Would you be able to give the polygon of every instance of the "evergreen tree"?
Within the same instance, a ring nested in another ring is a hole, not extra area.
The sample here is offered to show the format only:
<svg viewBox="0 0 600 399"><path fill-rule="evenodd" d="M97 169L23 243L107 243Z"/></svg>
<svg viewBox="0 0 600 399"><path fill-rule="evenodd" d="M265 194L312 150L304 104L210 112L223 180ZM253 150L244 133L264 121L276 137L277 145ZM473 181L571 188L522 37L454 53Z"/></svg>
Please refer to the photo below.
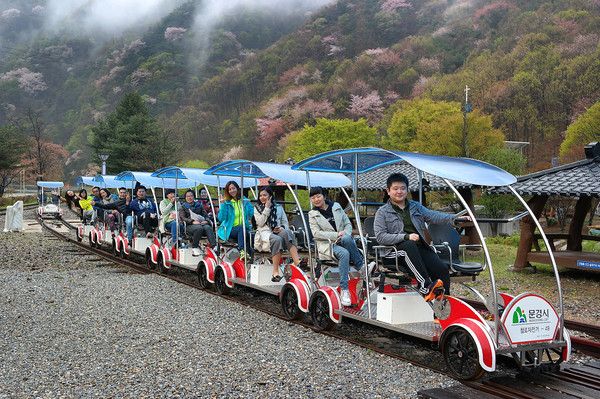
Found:
<svg viewBox="0 0 600 399"><path fill-rule="evenodd" d="M21 159L25 151L25 147L22 145L23 141L22 137L20 138L18 131L12 125L8 124L4 126L0 126L0 197L2 197L6 189L22 168Z"/></svg>
<svg viewBox="0 0 600 399"><path fill-rule="evenodd" d="M97 125L92 128L93 135L91 144L95 157L95 161L99 163L98 154L105 153L111 155L107 164L107 173L114 174L127 170L152 171L176 161L176 147L171 137L166 136L154 118L150 116L148 109L141 96L136 91L125 95L111 114L99 120Z"/></svg>

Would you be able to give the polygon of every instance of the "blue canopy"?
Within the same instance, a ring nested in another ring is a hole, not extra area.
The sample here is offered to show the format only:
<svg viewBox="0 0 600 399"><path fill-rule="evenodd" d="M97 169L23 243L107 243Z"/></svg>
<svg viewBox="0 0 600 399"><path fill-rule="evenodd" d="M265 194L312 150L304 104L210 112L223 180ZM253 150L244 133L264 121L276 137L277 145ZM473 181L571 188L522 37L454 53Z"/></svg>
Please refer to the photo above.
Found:
<svg viewBox="0 0 600 399"><path fill-rule="evenodd" d="M95 182L100 183L100 185L102 185L106 188L117 188L123 186L123 184L121 181L117 181L116 178L118 176L112 175L98 175L93 178L94 183Z"/></svg>
<svg viewBox="0 0 600 399"><path fill-rule="evenodd" d="M225 161L214 166L206 171L207 174L230 176L240 177L243 171L244 177L263 178L273 178L289 184L308 186L306 171L300 171L292 169L291 165L243 160L237 160L233 161ZM314 186L332 187L342 187L350 185L351 181L347 177L337 173L310 172L310 184Z"/></svg>
<svg viewBox="0 0 600 399"><path fill-rule="evenodd" d="M498 167L482 161L468 158L460 158L387 150L371 147L329 151L308 158L294 165L293 169L317 171L352 173L359 173L368 171L378 167L403 160L420 170L443 178L475 185L488 186L505 186L516 182L516 178L512 175Z"/></svg>
<svg viewBox="0 0 600 399"><path fill-rule="evenodd" d="M79 176L76 180L75 184L79 185L86 184L84 185L94 186L95 184L94 177L90 176Z"/></svg>
<svg viewBox="0 0 600 399"><path fill-rule="evenodd" d="M152 187L176 188L175 185L175 180L171 179L165 179L152 176L152 173L148 172L126 171L121 173L114 179L120 181L127 181L132 183L137 182L145 186ZM182 180L180 185L178 182L177 188L186 188L195 187L194 183L188 180Z"/></svg>
<svg viewBox="0 0 600 399"><path fill-rule="evenodd" d="M170 166L158 170L152 174L153 177L157 177L169 179L175 179L188 180L195 183L195 185L201 184L216 187L219 183L220 187L225 187L228 180L223 179L219 179L215 176L205 174L206 169L188 168L174 166ZM238 184L240 184L240 179L235 179ZM251 185L254 185L254 179L252 179ZM180 185L178 181L178 188Z"/></svg>
<svg viewBox="0 0 600 399"><path fill-rule="evenodd" d="M47 181L37 181L37 186L44 188L59 188L64 186L63 182Z"/></svg>

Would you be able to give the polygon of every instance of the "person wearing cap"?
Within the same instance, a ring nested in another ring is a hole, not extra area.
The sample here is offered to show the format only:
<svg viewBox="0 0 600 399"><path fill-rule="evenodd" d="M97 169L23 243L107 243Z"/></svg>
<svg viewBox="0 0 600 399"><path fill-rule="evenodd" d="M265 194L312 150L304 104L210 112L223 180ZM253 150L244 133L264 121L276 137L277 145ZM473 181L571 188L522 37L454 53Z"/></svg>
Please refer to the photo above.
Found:
<svg viewBox="0 0 600 399"><path fill-rule="evenodd" d="M176 197L175 190L171 189L167 189L165 193L165 198L160 202L159 206L161 218L164 223L165 230L171 230L171 238L173 243L177 242L179 233L179 230L183 233L183 222L177 223L177 208L179 204L176 203Z"/></svg>

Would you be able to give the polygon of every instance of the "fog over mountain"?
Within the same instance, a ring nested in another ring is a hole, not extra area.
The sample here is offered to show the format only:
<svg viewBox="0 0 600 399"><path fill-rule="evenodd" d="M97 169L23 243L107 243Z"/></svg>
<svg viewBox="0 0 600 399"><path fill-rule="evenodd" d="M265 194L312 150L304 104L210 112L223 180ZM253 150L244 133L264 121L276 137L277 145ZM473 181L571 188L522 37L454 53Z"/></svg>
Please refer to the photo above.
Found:
<svg viewBox="0 0 600 399"><path fill-rule="evenodd" d="M91 37L98 43L118 37L128 30L141 31L161 20L176 8L190 1L182 0L41 0L37 1L17 0L0 0L0 25L5 26L0 32L0 39L16 44L29 40L39 33L46 32L51 34L64 33ZM244 9L263 9L276 10L282 15L293 12L314 10L333 1L330 0L218 0L192 1L195 5L195 26L205 33L213 27L225 15ZM25 27L22 22L27 17L39 20L39 25Z"/></svg>

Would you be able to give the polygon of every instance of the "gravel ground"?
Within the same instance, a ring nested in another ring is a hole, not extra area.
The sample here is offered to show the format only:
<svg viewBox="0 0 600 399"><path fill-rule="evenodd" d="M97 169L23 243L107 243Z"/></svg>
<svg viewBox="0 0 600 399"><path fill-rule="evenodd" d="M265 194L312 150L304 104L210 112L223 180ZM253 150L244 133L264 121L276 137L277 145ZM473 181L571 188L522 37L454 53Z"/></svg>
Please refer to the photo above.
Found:
<svg viewBox="0 0 600 399"><path fill-rule="evenodd" d="M144 276L128 273L76 251L72 246L47 236L0 233L0 276L3 288L0 292L0 398L47 397L401 397L415 397L418 390L456 384L448 378L271 317L230 301L152 275Z"/></svg>

